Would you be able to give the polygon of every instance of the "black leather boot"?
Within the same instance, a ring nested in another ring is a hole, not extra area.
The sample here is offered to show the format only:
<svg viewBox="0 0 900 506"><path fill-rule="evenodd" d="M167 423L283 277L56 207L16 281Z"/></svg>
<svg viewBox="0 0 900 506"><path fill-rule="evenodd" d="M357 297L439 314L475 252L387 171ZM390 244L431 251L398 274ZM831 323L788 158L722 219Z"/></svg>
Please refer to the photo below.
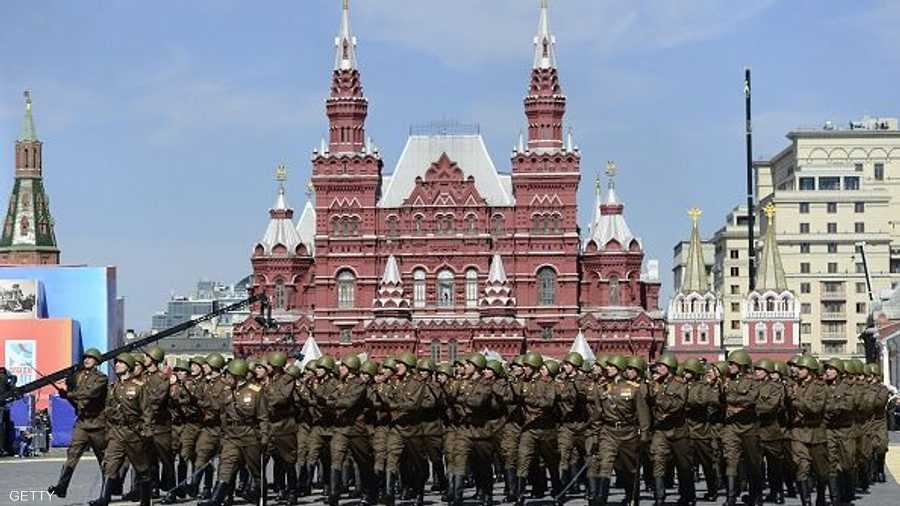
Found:
<svg viewBox="0 0 900 506"><path fill-rule="evenodd" d="M481 495L481 506L493 506L493 485L485 485L482 490ZM418 501L415 506L422 506Z"/></svg>
<svg viewBox="0 0 900 506"><path fill-rule="evenodd" d="M830 477L828 481L828 486L829 498L832 506L842 506L841 497L841 488L840 479L837 477Z"/></svg>
<svg viewBox="0 0 900 506"><path fill-rule="evenodd" d="M330 477L330 486L328 496L328 506L339 506L342 474L341 470L332 469Z"/></svg>
<svg viewBox="0 0 900 506"><path fill-rule="evenodd" d="M89 506L108 506L111 499L111 482L108 478L104 478L101 485L101 489L100 494L98 498L88 502Z"/></svg>
<svg viewBox="0 0 900 506"><path fill-rule="evenodd" d="M796 490L799 497L801 501L801 506L812 506L810 488L808 482L797 482Z"/></svg>
<svg viewBox="0 0 900 506"><path fill-rule="evenodd" d="M148 479L144 479L139 482L139 500L140 498L139 506L151 506L151 502L152 484Z"/></svg>
<svg viewBox="0 0 900 506"><path fill-rule="evenodd" d="M527 477L521 477L517 475L516 483L516 487L514 492L515 496L515 506L525 506L525 491L526 489Z"/></svg>
<svg viewBox="0 0 900 506"><path fill-rule="evenodd" d="M726 495L726 501L723 506L736 506L737 502L737 497L739 493L737 479L735 476L727 476L726 479L727 488Z"/></svg>
<svg viewBox="0 0 900 506"><path fill-rule="evenodd" d="M395 490L394 492L396 478L395 473L389 472L385 472L385 490L380 502L387 506L395 506Z"/></svg>
<svg viewBox="0 0 900 506"><path fill-rule="evenodd" d="M826 483L823 478L819 478L816 483L816 497L815 506L826 506L827 503L826 498Z"/></svg>
<svg viewBox="0 0 900 506"><path fill-rule="evenodd" d="M57 484L53 485L48 488L48 492L60 498L65 498L66 496L68 487L75 469L67 466L63 466Z"/></svg>
<svg viewBox="0 0 900 506"><path fill-rule="evenodd" d="M197 506L222 506L228 494L228 484L224 482L217 482L211 492L210 498L201 500L197 504Z"/></svg>
<svg viewBox="0 0 900 506"><path fill-rule="evenodd" d="M593 478L592 480L596 481L597 485L597 494L595 504L598 506L607 506L608 502L608 498L610 486L610 479L601 477L602 478Z"/></svg>
<svg viewBox="0 0 900 506"><path fill-rule="evenodd" d="M796 483L792 480L788 480L784 482L786 491L785 496L789 498L797 498L797 490Z"/></svg>
<svg viewBox="0 0 900 506"><path fill-rule="evenodd" d="M656 478L654 484L655 482L654 493L654 506L664 506L666 497L666 482L665 478Z"/></svg>
<svg viewBox="0 0 900 506"><path fill-rule="evenodd" d="M296 466L288 464L284 469L286 481L286 489L283 495L285 503L289 506L295 506L297 499L297 494L298 480Z"/></svg>

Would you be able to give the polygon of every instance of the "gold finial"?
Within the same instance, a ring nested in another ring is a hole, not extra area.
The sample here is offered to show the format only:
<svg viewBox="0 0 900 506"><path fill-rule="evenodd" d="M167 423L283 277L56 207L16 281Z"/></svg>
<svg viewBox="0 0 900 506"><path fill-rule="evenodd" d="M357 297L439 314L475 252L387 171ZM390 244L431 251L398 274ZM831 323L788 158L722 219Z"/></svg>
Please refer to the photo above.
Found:
<svg viewBox="0 0 900 506"><path fill-rule="evenodd" d="M25 100L26 111L27 110L31 110L32 102L31 95L31 91L27 89L23 91L23 93Z"/></svg>
<svg viewBox="0 0 900 506"><path fill-rule="evenodd" d="M343 10L349 10L349 0L343 0Z"/></svg>
<svg viewBox="0 0 900 506"><path fill-rule="evenodd" d="M617 167L615 162L613 161L607 161L606 168L606 174L611 178L615 176L617 171Z"/></svg>
<svg viewBox="0 0 900 506"><path fill-rule="evenodd" d="M286 166L281 162L277 167L275 173L275 179L280 183L284 183L287 179L287 170Z"/></svg>
<svg viewBox="0 0 900 506"><path fill-rule="evenodd" d="M688 214L692 221L695 226L698 222L702 214L702 210L696 207L689 209Z"/></svg>
<svg viewBox="0 0 900 506"><path fill-rule="evenodd" d="M771 222L774 217L776 213L776 207L773 201L768 203L763 210L767 217L770 222Z"/></svg>

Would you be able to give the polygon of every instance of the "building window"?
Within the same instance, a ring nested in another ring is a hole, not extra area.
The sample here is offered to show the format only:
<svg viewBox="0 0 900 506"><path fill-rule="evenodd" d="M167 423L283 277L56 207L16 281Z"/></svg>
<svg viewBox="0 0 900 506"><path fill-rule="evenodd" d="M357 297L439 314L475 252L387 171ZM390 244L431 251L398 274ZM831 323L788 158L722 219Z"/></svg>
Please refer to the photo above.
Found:
<svg viewBox="0 0 900 506"><path fill-rule="evenodd" d="M809 323L801 323L801 333L804 334L811 334L811 324Z"/></svg>
<svg viewBox="0 0 900 506"><path fill-rule="evenodd" d="M437 305L444 307L450 307L454 305L454 275L452 271L445 269L440 272L437 277L437 294L438 298Z"/></svg>
<svg viewBox="0 0 900 506"><path fill-rule="evenodd" d="M863 202L856 202L854 205L854 209L855 213L864 213L865 211L865 203Z"/></svg>
<svg viewBox="0 0 900 506"><path fill-rule="evenodd" d="M499 215L494 215L491 219L491 229L492 233L496 235L498 234L502 234L504 230L504 221L503 216L498 214Z"/></svg>
<svg viewBox="0 0 900 506"><path fill-rule="evenodd" d="M877 181L884 181L884 163L874 163L874 179Z"/></svg>
<svg viewBox="0 0 900 506"><path fill-rule="evenodd" d="M823 343L823 353L828 354L843 354L845 350L845 343Z"/></svg>
<svg viewBox="0 0 900 506"><path fill-rule="evenodd" d="M682 327L683 344L693 344L693 330L690 325L686 325Z"/></svg>
<svg viewBox="0 0 900 506"><path fill-rule="evenodd" d="M802 303L801 306L801 313L804 314L810 314L812 305L809 303Z"/></svg>
<svg viewBox="0 0 900 506"><path fill-rule="evenodd" d="M815 190L815 177L799 177L799 191L811 191Z"/></svg>
<svg viewBox="0 0 900 506"><path fill-rule="evenodd" d="M421 308L426 306L426 273L424 269L416 269L413 273L413 297L414 307Z"/></svg>
<svg viewBox="0 0 900 506"><path fill-rule="evenodd" d="M866 272L866 267L864 263L860 262L855 264L855 272L858 274L865 274Z"/></svg>
<svg viewBox="0 0 900 506"><path fill-rule="evenodd" d="M835 262L829 262L827 265L827 272L830 274L834 274L838 273L838 264Z"/></svg>
<svg viewBox="0 0 900 506"><path fill-rule="evenodd" d="M555 271L549 267L543 267L537 272L538 290L538 303L541 305L554 305L556 302L556 292L557 276Z"/></svg>
<svg viewBox="0 0 900 506"><path fill-rule="evenodd" d="M475 215L468 215L466 218L466 233L471 235L476 233L477 223Z"/></svg>
<svg viewBox="0 0 900 506"><path fill-rule="evenodd" d="M810 273L810 263L806 262L802 262L800 265L801 273L807 274Z"/></svg>
<svg viewBox="0 0 900 506"><path fill-rule="evenodd" d="M867 293L867 288L866 283L862 282L858 282L856 283L855 284L855 290L857 294L863 294Z"/></svg>
<svg viewBox="0 0 900 506"><path fill-rule="evenodd" d="M352 271L348 270L342 270L338 275L337 281L338 295L338 308L342 309L353 308L355 304L355 294L356 278Z"/></svg>
<svg viewBox="0 0 900 506"><path fill-rule="evenodd" d="M706 344L709 342L708 333L709 328L707 324L702 324L698 326L698 344Z"/></svg>
<svg viewBox="0 0 900 506"><path fill-rule="evenodd" d="M451 364L456 361L458 357L458 343L454 340L450 340L448 343L448 360Z"/></svg>
<svg viewBox="0 0 900 506"><path fill-rule="evenodd" d="M767 342L767 333L766 328L764 323L758 323L755 327L756 343L762 344Z"/></svg>
<svg viewBox="0 0 900 506"><path fill-rule="evenodd" d="M282 310L286 309L285 284L284 280L279 278L275 283L275 309Z"/></svg>
<svg viewBox="0 0 900 506"><path fill-rule="evenodd" d="M532 234L540 234L546 232L545 227L546 223L542 215L537 214L532 216Z"/></svg>
<svg viewBox="0 0 900 506"><path fill-rule="evenodd" d="M340 330L339 339L341 344L352 344L352 330L348 328L344 328Z"/></svg>
<svg viewBox="0 0 900 506"><path fill-rule="evenodd" d="M836 203L831 202L826 204L827 213L832 214L836 214L837 212L837 207L838 209L837 203Z"/></svg>
<svg viewBox="0 0 900 506"><path fill-rule="evenodd" d="M841 189L841 177L819 177L819 190L828 191L837 191Z"/></svg>
<svg viewBox="0 0 900 506"><path fill-rule="evenodd" d="M863 302L861 303L856 303L856 313L859 314L867 314L867 304Z"/></svg>
<svg viewBox="0 0 900 506"><path fill-rule="evenodd" d="M863 172L863 164L861 163L856 163L855 162L854 167L855 172Z"/></svg>
<svg viewBox="0 0 900 506"><path fill-rule="evenodd" d="M433 341L430 346L430 351L431 359L433 363L437 364L441 362L441 343L438 341Z"/></svg>
<svg viewBox="0 0 900 506"><path fill-rule="evenodd" d="M811 287L810 283L801 283L800 288L801 293L806 294L811 293Z"/></svg>
<svg viewBox="0 0 900 506"><path fill-rule="evenodd" d="M799 210L800 214L808 214L810 211L810 204L805 202L803 202L799 204Z"/></svg>
<svg viewBox="0 0 900 506"><path fill-rule="evenodd" d="M466 303L467 307L476 307L478 303L478 272L474 269L470 269L466 271Z"/></svg>
<svg viewBox="0 0 900 506"><path fill-rule="evenodd" d="M856 222L854 225L854 229L855 233L865 233L865 223L863 222Z"/></svg>
<svg viewBox="0 0 900 506"><path fill-rule="evenodd" d="M778 343L780 344L784 342L784 325L779 322L773 325L773 343Z"/></svg>
<svg viewBox="0 0 900 506"><path fill-rule="evenodd" d="M832 234L836 234L837 232L837 223L831 222L832 223L827 223L827 233Z"/></svg>
<svg viewBox="0 0 900 506"><path fill-rule="evenodd" d="M859 177L844 177L844 190L859 190L860 184Z"/></svg>
<svg viewBox="0 0 900 506"><path fill-rule="evenodd" d="M552 340L554 335L553 328L551 327L543 327L541 332L541 336L543 340Z"/></svg>
<svg viewBox="0 0 900 506"><path fill-rule="evenodd" d="M733 277L739 277L739 267L731 267L730 270L730 275Z"/></svg>
<svg viewBox="0 0 900 506"><path fill-rule="evenodd" d="M831 254L833 254L837 253L838 247L837 243L832 242L827 244L827 252Z"/></svg>
<svg viewBox="0 0 900 506"><path fill-rule="evenodd" d="M806 254L810 253L810 243L809 243L803 242L805 243L800 243L800 253L802 254Z"/></svg>
<svg viewBox="0 0 900 506"><path fill-rule="evenodd" d="M395 216L390 216L387 221L387 235L390 237L396 237L399 233L399 219Z"/></svg>
<svg viewBox="0 0 900 506"><path fill-rule="evenodd" d="M740 303L733 302L732 304L731 302L731 311L734 312L739 312L740 310Z"/></svg>
<svg viewBox="0 0 900 506"><path fill-rule="evenodd" d="M739 259L740 255L740 250L734 249L733 249L729 251L730 258L733 259Z"/></svg>
<svg viewBox="0 0 900 506"><path fill-rule="evenodd" d="M620 281L618 277L614 275L610 277L609 284L609 304L615 306L621 305L620 285Z"/></svg>
<svg viewBox="0 0 900 506"><path fill-rule="evenodd" d="M800 223L800 227L799 225L801 235L802 234L808 234L809 232L809 223Z"/></svg>
<svg viewBox="0 0 900 506"><path fill-rule="evenodd" d="M424 217L421 215L416 215L414 218L414 228L416 233L418 234L423 232L424 224Z"/></svg>
<svg viewBox="0 0 900 506"><path fill-rule="evenodd" d="M742 323L738 320L732 320L731 323L731 329L734 330L739 330L740 328L740 323Z"/></svg>
<svg viewBox="0 0 900 506"><path fill-rule="evenodd" d="M738 285L731 285L730 288L730 293L733 295L739 295L740 293L740 286Z"/></svg>

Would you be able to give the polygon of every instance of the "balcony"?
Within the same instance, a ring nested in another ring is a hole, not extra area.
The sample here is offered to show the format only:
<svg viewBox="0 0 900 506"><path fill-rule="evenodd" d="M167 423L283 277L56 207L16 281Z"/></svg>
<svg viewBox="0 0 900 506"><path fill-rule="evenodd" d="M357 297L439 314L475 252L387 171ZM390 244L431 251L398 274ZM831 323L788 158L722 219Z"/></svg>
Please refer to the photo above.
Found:
<svg viewBox="0 0 900 506"><path fill-rule="evenodd" d="M820 316L821 320L847 320L846 311L823 311Z"/></svg>
<svg viewBox="0 0 900 506"><path fill-rule="evenodd" d="M821 300L825 301L826 300L846 300L846 290L843 289L839 290L830 290L821 292Z"/></svg>
<svg viewBox="0 0 900 506"><path fill-rule="evenodd" d="M848 340L846 332L840 332L826 331L821 334L821 341L846 341Z"/></svg>

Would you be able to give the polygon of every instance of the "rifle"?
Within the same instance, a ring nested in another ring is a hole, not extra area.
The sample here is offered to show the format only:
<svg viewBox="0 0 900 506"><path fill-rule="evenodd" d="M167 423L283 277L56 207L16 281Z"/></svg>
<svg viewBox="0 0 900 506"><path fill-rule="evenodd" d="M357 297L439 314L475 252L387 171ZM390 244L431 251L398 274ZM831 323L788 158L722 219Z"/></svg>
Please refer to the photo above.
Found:
<svg viewBox="0 0 900 506"><path fill-rule="evenodd" d="M258 502L258 506L266 506L267 502L268 486L266 476L266 467L267 463L266 454L266 448L262 446L260 453L260 492Z"/></svg>
<svg viewBox="0 0 900 506"><path fill-rule="evenodd" d="M568 490L577 482L580 477L582 473L584 473L590 463L590 459L586 459L585 464L581 468L573 477L571 480L554 499L555 501L559 502L565 495Z"/></svg>
<svg viewBox="0 0 900 506"><path fill-rule="evenodd" d="M269 308L268 297L264 294L259 294L188 321L124 345L102 354L98 362L102 363L115 357L120 354L144 347L167 337L181 333L203 322L210 320L223 314L235 311L258 302L261 303L261 312L267 316L262 316L267 322L271 321L271 309L267 314L265 309ZM5 393L0 399L0 405L4 405L9 402L20 398L34 391L57 382L75 374L81 366L79 363L62 369Z"/></svg>

